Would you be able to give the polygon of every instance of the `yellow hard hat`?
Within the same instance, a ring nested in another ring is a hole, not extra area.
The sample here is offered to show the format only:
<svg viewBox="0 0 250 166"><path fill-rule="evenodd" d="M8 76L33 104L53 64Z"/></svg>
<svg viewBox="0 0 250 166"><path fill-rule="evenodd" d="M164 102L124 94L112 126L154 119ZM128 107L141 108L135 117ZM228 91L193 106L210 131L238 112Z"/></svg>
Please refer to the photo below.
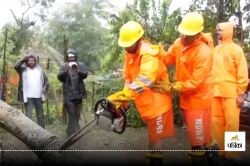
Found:
<svg viewBox="0 0 250 166"><path fill-rule="evenodd" d="M202 31L204 27L203 24L204 23L203 16L197 12L192 12L190 13L189 13L184 16L183 17L181 22L179 26L178 27L178 31L182 34L189 36L192 36Z"/></svg>
<svg viewBox="0 0 250 166"><path fill-rule="evenodd" d="M119 46L124 47L130 47L132 45L139 39L143 36L144 32L144 31L141 25L138 23L134 21L130 21L126 23L120 28L120 30L118 44Z"/></svg>

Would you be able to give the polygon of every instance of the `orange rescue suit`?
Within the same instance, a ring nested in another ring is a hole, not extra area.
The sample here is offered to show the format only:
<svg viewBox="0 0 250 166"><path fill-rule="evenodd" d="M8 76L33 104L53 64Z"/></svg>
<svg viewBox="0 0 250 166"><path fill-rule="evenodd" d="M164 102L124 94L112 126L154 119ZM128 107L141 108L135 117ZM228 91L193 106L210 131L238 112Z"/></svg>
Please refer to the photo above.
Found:
<svg viewBox="0 0 250 166"><path fill-rule="evenodd" d="M164 64L170 65L176 63L176 81L180 81L183 82L183 87L181 91L180 101L180 105L182 109L189 110L197 110L205 108L211 106L212 96L210 89L212 64L212 58L211 51L210 47L212 47L211 42L208 47L208 41L204 35L204 33L201 33L199 38L190 45L184 48L181 42L180 38L178 38L165 54L164 59Z"/></svg>
<svg viewBox="0 0 250 166"><path fill-rule="evenodd" d="M224 131L239 131L239 118L240 110L237 106L236 100L239 94L244 94L248 84L248 69L246 59L243 51L241 47L236 44L232 41L233 35L233 25L227 22L218 24L219 29L221 30L221 34L222 40L220 44L214 48L214 54L213 61L212 84L213 101L212 104L212 137L214 142L218 143L220 149L223 150L224 148ZM235 158L239 157L239 153L235 152L221 152L221 155L223 155L227 158Z"/></svg>
<svg viewBox="0 0 250 166"><path fill-rule="evenodd" d="M182 83L182 87L180 97L180 106L183 111L185 121L187 125L190 144L192 147L196 146L200 146L207 145L211 143L211 135L210 131L211 127L211 104L212 100L211 87L211 82L212 60L211 50L213 47L213 42L212 38L210 34L205 34L201 32L198 37L193 43L186 47L184 47L182 43L180 38L178 38L165 54L164 57L164 63L168 65L176 64L176 81ZM209 41L207 38L208 35Z"/></svg>
<svg viewBox="0 0 250 166"><path fill-rule="evenodd" d="M140 40L138 48L136 54L130 54L126 52L124 67L124 71L125 87L129 87L133 92L132 92L135 98L135 103L138 110L140 114L142 119L145 121L156 118L157 117L168 111L172 111L172 104L170 95L155 92L150 88L154 83L155 81L160 80L164 80L169 81L168 75L166 67L161 59L160 51L159 46L152 45L148 42L144 40Z"/></svg>

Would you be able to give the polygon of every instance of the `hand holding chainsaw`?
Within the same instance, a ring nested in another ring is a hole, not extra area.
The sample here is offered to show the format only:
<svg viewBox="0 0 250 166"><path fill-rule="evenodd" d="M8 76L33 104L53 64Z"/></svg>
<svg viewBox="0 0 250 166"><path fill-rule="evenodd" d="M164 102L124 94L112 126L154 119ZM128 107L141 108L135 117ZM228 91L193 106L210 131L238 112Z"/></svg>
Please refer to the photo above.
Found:
<svg viewBox="0 0 250 166"><path fill-rule="evenodd" d="M107 97L107 99L113 103L114 103L114 104L116 108L116 109L120 107L125 104L127 104L127 102L134 100L133 95L132 97L131 92L129 88L124 88L124 89L113 94Z"/></svg>

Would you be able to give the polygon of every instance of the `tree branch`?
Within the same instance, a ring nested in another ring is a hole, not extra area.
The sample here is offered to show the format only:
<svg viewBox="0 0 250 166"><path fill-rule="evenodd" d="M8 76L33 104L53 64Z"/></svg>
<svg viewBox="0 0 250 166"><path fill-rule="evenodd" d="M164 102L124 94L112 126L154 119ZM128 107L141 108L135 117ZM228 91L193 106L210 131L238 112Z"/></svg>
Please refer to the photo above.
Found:
<svg viewBox="0 0 250 166"><path fill-rule="evenodd" d="M12 14L17 24L19 24L18 21L18 19L14 13L12 9L10 9L10 11Z"/></svg>

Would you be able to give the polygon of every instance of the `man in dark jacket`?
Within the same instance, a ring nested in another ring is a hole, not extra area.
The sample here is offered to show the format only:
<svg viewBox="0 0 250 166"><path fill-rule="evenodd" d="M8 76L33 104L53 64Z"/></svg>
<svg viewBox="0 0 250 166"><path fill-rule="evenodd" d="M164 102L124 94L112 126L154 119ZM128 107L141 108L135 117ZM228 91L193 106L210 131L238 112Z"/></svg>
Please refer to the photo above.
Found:
<svg viewBox="0 0 250 166"><path fill-rule="evenodd" d="M59 72L58 74L58 78L63 84L64 107L66 110L68 117L68 123L67 130L66 132L68 136L72 135L75 132L80 129L79 120L82 107L82 99L87 97L86 96L86 92L85 87L83 80L88 77L88 72L86 66L82 63L77 62L77 57L78 55L75 50L71 49L70 48L67 52L67 62L61 67Z"/></svg>
<svg viewBox="0 0 250 166"><path fill-rule="evenodd" d="M17 62L14 66L15 69L18 73L20 77L19 81L18 92L18 101L23 102L25 107L25 115L31 119L32 117L32 108L34 104L36 110L37 122L41 127L45 128L43 106L42 102L46 100L46 96L48 89L48 80L45 74L37 63L37 58L33 55L30 55L26 56Z"/></svg>

